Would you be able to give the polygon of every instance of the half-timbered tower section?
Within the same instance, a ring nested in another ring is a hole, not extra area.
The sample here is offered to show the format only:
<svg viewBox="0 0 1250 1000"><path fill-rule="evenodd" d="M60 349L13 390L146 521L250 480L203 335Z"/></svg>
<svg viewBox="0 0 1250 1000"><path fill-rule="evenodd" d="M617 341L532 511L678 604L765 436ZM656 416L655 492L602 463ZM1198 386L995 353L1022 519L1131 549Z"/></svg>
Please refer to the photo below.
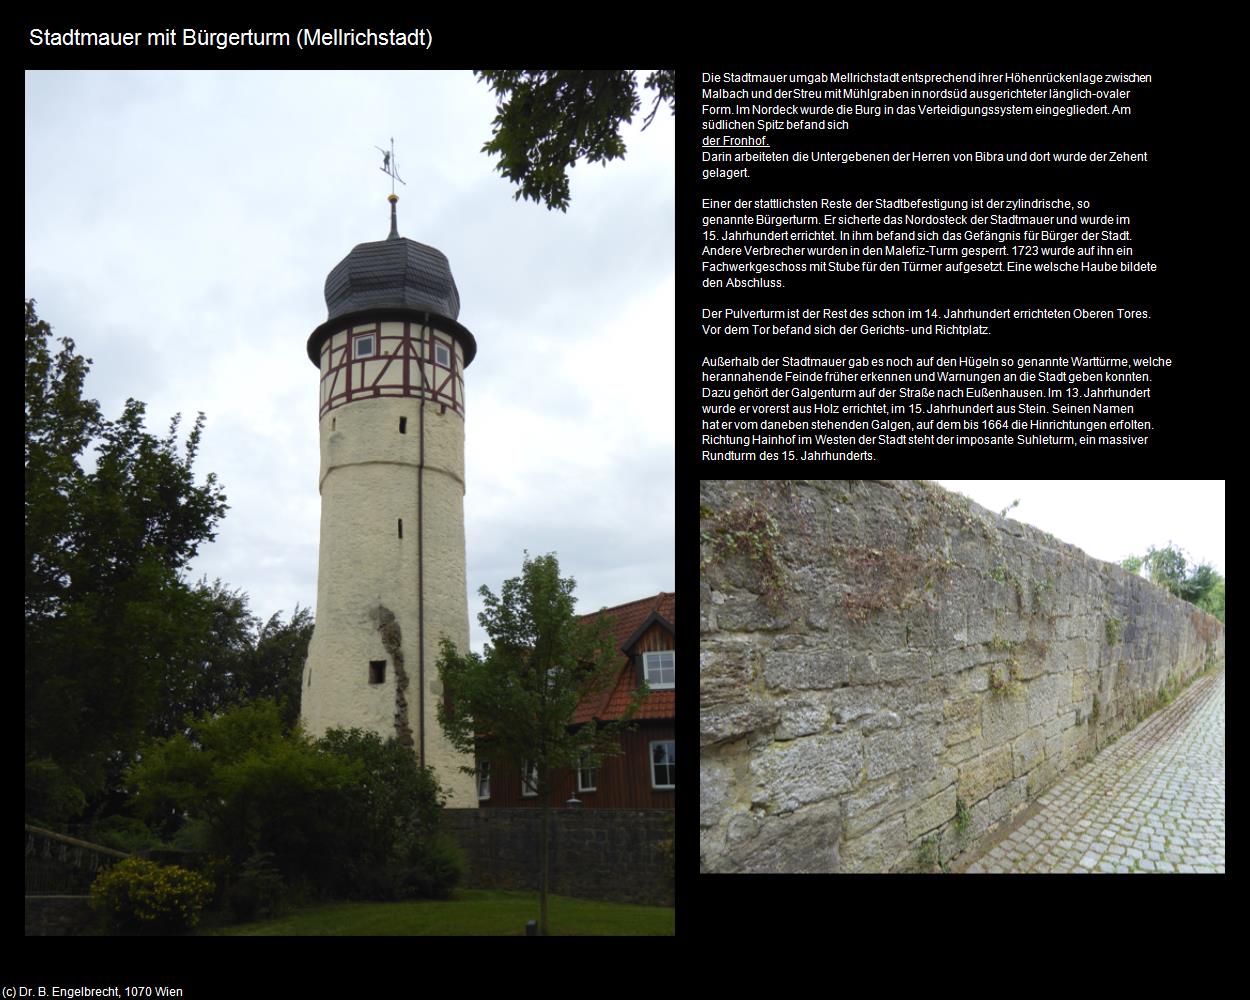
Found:
<svg viewBox="0 0 1250 1000"><path fill-rule="evenodd" d="M577 727L597 719L606 722L622 718L634 692L645 679L649 690L634 718L632 729L621 736L622 754L606 758L597 765L552 775L552 805L561 805L574 798L586 807L641 809L674 809L676 761L675 712L675 594L663 593L601 611L612 623L613 642L622 657L614 685L580 704L570 722ZM478 760L478 804L483 807L531 806L540 804L527 762Z"/></svg>
<svg viewBox="0 0 1250 1000"><path fill-rule="evenodd" d="M307 357L319 368L320 490L322 500L316 622L303 677L302 716L309 731L317 735L332 727L358 727L409 743L423 763L434 768L454 807L476 805L473 780L458 769L466 762L444 739L435 712L442 695L436 669L440 637L447 636L461 649L469 648L463 512L465 391L463 373L477 350L472 334L457 321L460 297L445 256L438 249L398 236L392 200L392 229L388 239L359 245L331 271L324 286L328 317L308 338Z"/></svg>

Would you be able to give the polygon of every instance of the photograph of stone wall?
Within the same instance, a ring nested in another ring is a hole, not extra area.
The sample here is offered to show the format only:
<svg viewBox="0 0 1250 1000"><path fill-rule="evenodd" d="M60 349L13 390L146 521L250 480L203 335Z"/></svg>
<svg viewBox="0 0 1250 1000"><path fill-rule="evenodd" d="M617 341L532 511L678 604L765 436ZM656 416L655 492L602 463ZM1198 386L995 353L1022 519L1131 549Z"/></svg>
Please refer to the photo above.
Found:
<svg viewBox="0 0 1250 1000"><path fill-rule="evenodd" d="M700 690L700 851L702 872L891 872L932 870L971 849L1015 815L1061 774L1125 732L1188 679L1224 660L1224 627L1217 619L1143 579L1023 523L1002 517L927 481L743 481L701 483Z"/></svg>

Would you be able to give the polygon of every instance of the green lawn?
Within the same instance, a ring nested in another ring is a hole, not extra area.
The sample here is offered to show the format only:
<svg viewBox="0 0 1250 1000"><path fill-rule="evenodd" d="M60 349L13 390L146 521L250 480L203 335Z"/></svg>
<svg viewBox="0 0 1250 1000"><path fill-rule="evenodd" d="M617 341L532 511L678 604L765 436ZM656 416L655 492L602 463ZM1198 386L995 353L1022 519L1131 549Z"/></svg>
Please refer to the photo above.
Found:
<svg viewBox="0 0 1250 1000"><path fill-rule="evenodd" d="M325 936L524 935L526 921L539 919L538 893L476 890L463 890L450 900L395 903L338 903L307 908L288 916L256 923L202 930L202 934L225 935ZM549 895L549 921L552 935L674 935L674 908L601 902Z"/></svg>

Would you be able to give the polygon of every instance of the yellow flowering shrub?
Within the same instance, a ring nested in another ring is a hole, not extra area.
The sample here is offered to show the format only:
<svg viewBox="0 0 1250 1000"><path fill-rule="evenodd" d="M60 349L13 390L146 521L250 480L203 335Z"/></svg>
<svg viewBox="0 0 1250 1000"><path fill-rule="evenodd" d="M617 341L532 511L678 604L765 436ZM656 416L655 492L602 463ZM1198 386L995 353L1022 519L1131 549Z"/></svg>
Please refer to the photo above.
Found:
<svg viewBox="0 0 1250 1000"><path fill-rule="evenodd" d="M212 895L213 887L210 881L198 873L176 866L167 866L137 858L128 858L99 875L91 886L92 907L104 915L114 932L135 931L153 933L177 933L195 926L205 903Z"/></svg>

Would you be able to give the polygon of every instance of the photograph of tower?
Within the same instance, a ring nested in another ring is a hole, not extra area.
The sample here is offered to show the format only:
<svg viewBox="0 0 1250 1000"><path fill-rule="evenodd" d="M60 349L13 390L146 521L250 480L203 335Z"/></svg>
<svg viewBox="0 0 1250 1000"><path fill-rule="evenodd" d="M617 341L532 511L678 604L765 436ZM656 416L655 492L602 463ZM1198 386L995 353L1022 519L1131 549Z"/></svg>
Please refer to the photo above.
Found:
<svg viewBox="0 0 1250 1000"><path fill-rule="evenodd" d="M477 351L473 335L458 322L460 298L446 258L439 250L398 235L396 194L391 195L391 232L384 240L358 244L330 273L326 281L327 320L311 333L306 350L320 372L321 524L316 620L301 688L301 715L313 735L331 727L364 728L412 746L423 766L433 766L443 787L469 802L474 780L460 769L473 763L454 753L438 729L435 700L441 692L434 670L442 636L467 649L468 629L464 515L464 372Z"/></svg>
<svg viewBox="0 0 1250 1000"><path fill-rule="evenodd" d="M499 102L472 72L33 71L26 73L26 291L43 319L93 361L86 389L106 413L119 413L128 397L143 400L151 430L206 414L195 470L216 475L229 509L187 569L187 579L242 593L259 622L311 610L315 625L306 663L291 683L308 733L353 726L406 742L438 774L453 808L478 808L474 780L443 744L435 716L441 697L434 663L440 637L477 651L484 645L479 589L515 576L525 554L558 553L563 572L576 578L579 615L674 589L674 411L673 118L666 104L643 132L651 94L622 133L624 156L568 170L570 200L564 212L522 197L487 151Z"/></svg>

